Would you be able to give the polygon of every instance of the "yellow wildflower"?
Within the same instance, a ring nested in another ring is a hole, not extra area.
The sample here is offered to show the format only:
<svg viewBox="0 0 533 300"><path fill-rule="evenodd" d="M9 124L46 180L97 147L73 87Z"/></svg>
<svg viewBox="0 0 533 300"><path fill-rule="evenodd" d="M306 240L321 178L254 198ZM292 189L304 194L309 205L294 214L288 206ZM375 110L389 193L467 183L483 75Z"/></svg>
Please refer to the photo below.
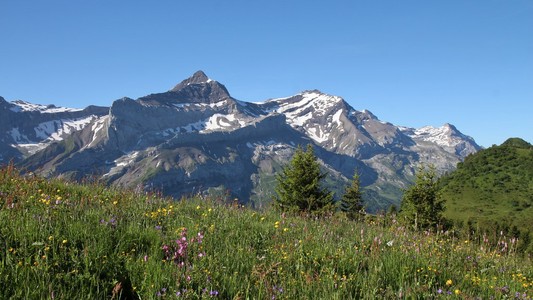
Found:
<svg viewBox="0 0 533 300"><path fill-rule="evenodd" d="M453 283L454 282L450 279L449 278L446 282L446 283L447 286L451 286Z"/></svg>

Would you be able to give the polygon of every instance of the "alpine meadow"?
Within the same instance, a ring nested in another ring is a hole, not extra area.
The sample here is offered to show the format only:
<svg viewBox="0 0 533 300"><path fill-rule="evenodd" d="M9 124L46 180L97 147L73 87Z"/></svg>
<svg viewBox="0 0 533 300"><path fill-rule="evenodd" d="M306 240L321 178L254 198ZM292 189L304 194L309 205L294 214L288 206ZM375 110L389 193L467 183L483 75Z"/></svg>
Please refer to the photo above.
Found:
<svg viewBox="0 0 533 300"><path fill-rule="evenodd" d="M410 128L381 121L368 110L356 111L343 98L312 90L288 97L253 103L234 99L223 85L199 71L166 92L147 95L138 99L120 98L109 107L90 106L82 110L0 99L1 129L0 216L0 298L5 299L383 299L531 299L533 292L531 221L533 209L533 147L519 137L485 149L450 123L439 127Z"/></svg>
<svg viewBox="0 0 533 300"><path fill-rule="evenodd" d="M0 213L0 299L169 299L369 299L381 298L454 299L529 299L533 292L533 268L529 257L518 251L518 240L502 232L494 242L480 238L469 239L469 234L452 229L418 231L402 224L395 214L368 215L355 221L340 213L314 218L293 214L285 214L273 209L258 211L243 207L231 199L196 197L179 201L140 191L129 191L88 182L77 184L56 179L46 179L30 174L21 175L13 166L5 166L0 171L1 206Z"/></svg>

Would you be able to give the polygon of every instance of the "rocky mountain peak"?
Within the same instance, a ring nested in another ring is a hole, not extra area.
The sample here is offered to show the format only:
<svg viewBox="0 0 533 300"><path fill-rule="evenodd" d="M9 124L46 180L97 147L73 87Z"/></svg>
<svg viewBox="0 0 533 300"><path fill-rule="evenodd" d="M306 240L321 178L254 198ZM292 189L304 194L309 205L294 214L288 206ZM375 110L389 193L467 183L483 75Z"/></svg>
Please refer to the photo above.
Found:
<svg viewBox="0 0 533 300"><path fill-rule="evenodd" d="M212 81L203 71L199 70L199 71L195 72L192 76L184 80L172 88L171 91L178 91L189 85L194 84L198 84L211 82Z"/></svg>
<svg viewBox="0 0 533 300"><path fill-rule="evenodd" d="M324 93L321 91L317 89L313 89L311 90L306 90L301 93L302 94L315 94L322 95L326 95L328 94Z"/></svg>
<svg viewBox="0 0 533 300"><path fill-rule="evenodd" d="M446 123L441 127L445 130L452 132L456 132L458 131L456 127L453 125L449 123Z"/></svg>
<svg viewBox="0 0 533 300"><path fill-rule="evenodd" d="M9 106L9 104L4 98L0 96L0 108L5 108Z"/></svg>
<svg viewBox="0 0 533 300"><path fill-rule="evenodd" d="M151 94L137 99L137 101L143 105L154 106L158 106L162 105L166 106L183 105L191 103L202 104L211 104L230 99L233 100L225 86L218 82L209 78L203 71L197 71L190 77L182 81L167 92Z"/></svg>

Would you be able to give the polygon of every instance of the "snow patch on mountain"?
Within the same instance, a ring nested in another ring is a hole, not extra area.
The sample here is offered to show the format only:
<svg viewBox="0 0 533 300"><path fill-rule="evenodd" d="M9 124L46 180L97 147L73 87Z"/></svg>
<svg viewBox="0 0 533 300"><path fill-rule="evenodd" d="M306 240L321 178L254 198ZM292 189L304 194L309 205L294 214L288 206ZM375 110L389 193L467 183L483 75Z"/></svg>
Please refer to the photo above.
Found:
<svg viewBox="0 0 533 300"><path fill-rule="evenodd" d="M78 131L82 129L94 120L96 116L93 115L88 117L76 119L64 119L49 121L41 123L36 127L34 129L37 137L42 140L57 141L62 140L64 135L70 134L75 131Z"/></svg>
<svg viewBox="0 0 533 300"><path fill-rule="evenodd" d="M319 115L323 115L329 108L337 103L342 100L342 98L335 96L328 95L315 91L300 93L301 99L294 102L282 102L278 100L285 100L283 99L276 99L281 103L275 112L282 113L286 113L289 118L294 117L301 114L305 111L307 111L311 109Z"/></svg>
<svg viewBox="0 0 533 300"><path fill-rule="evenodd" d="M417 129L413 133L415 139L423 140L425 141L434 143L441 146L448 147L454 147L464 141L465 137L461 133L459 138L459 136L454 136L458 134L447 124L436 128L432 126L427 126Z"/></svg>
<svg viewBox="0 0 533 300"><path fill-rule="evenodd" d="M129 166L134 164L138 157L140 153L139 151L132 151L116 159L112 162L107 162L106 160L106 164L113 165L115 165L109 170L110 171L102 176L106 177L119 173L125 168Z"/></svg>
<svg viewBox="0 0 533 300"><path fill-rule="evenodd" d="M216 113L212 116L205 122L205 126L204 131L209 131L224 130L230 128L234 129L235 128L239 128L245 125L245 122L237 118L234 114L224 115Z"/></svg>
<svg viewBox="0 0 533 300"><path fill-rule="evenodd" d="M91 127L92 137L91 142L90 142L83 148L89 148L97 144L97 139L100 135L99 133L104 129L106 124L110 117L109 116L105 116L97 119L93 122Z"/></svg>
<svg viewBox="0 0 533 300"><path fill-rule="evenodd" d="M16 143L30 143L30 141L26 135L20 133L19 129L20 128L16 127L14 128L8 132Z"/></svg>
<svg viewBox="0 0 533 300"><path fill-rule="evenodd" d="M309 137L320 144L330 140L332 129L337 129L343 131L343 124L340 118L344 111L338 105L344 101L341 97L324 94L316 90L311 91L306 91L293 97L273 99L265 102L266 106L270 107L269 112L281 113L285 115L288 123L295 129L304 130ZM272 103L278 104L272 107Z"/></svg>
<svg viewBox="0 0 533 300"><path fill-rule="evenodd" d="M179 109L200 109L208 107L215 109L222 107L227 104L228 100L224 99L224 100L213 103L177 103L171 104L175 107Z"/></svg>
<svg viewBox="0 0 533 300"><path fill-rule="evenodd" d="M69 108L61 107L57 107L53 105L47 105L49 106L39 104L35 104L31 103L21 100L17 100L10 103L15 105L9 109L14 112L20 112L37 111L43 113L48 113L69 112L82 111L82 109Z"/></svg>

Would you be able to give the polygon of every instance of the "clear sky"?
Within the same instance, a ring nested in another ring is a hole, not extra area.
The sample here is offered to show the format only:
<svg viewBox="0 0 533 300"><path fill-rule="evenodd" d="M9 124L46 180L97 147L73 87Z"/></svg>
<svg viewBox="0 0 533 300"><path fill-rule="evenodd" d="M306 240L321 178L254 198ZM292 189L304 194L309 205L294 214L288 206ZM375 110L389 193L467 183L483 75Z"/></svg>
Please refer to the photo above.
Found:
<svg viewBox="0 0 533 300"><path fill-rule="evenodd" d="M169 0L146 1L104 0L34 0L0 1L0 95L9 101L21 99L36 103L73 107L84 107L91 104L111 105L112 101L125 96L136 98L151 93L164 92L199 69L226 86L234 98L245 101L257 101L293 95L303 90L314 89L342 97L357 110L368 109L382 120L398 125L417 127L450 123L485 147L501 143L509 137L521 137L533 143L533 0L365 0L329 1L299 0L224 0L187 1Z"/></svg>

